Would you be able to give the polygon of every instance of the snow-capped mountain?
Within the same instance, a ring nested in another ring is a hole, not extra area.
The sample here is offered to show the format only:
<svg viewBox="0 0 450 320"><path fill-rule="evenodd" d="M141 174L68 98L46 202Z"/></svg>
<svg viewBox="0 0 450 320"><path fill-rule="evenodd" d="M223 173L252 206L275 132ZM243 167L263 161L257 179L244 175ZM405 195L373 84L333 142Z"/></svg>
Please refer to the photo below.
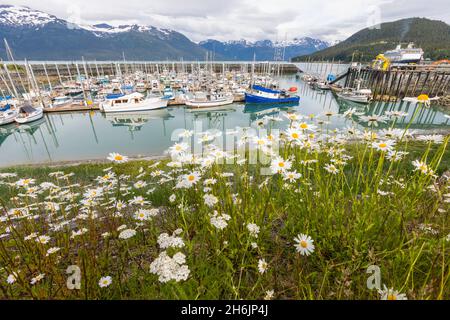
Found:
<svg viewBox="0 0 450 320"><path fill-rule="evenodd" d="M290 60L290 58L300 55L307 54L327 48L330 45L326 42L321 40L308 37L303 37L290 40L279 41L263 40L252 42L243 39L241 40L234 40L222 42L216 40L210 39L200 42L199 45L208 50L213 52L218 55L230 60L253 60L254 56L258 60L278 60L282 59L284 54L284 60Z"/></svg>
<svg viewBox="0 0 450 320"><path fill-rule="evenodd" d="M31 27L43 26L49 23L55 23L61 20L54 16L43 12L31 9L27 7L7 5L0 5L0 24L4 25L8 25L12 27L28 26Z"/></svg>
<svg viewBox="0 0 450 320"><path fill-rule="evenodd" d="M300 38L288 41L273 42L269 40L262 40L254 42L243 40L221 42L214 40L209 40L196 44L180 33L173 30L155 27L156 26L128 25L113 26L106 24L87 25L72 23L41 11L22 6L0 5L0 39L6 38L13 51L14 55L17 59L42 60L77 60L83 57L87 59L110 60L119 60L123 58L123 52L128 60L178 60L182 58L186 60L204 60L207 51L213 51L215 60L252 60L255 56L257 60L273 60L276 56L279 60L284 52L285 61L296 55L311 53L329 47L327 43L320 40L309 38ZM6 51L0 41L0 58L6 59Z"/></svg>
<svg viewBox="0 0 450 320"><path fill-rule="evenodd" d="M182 57L187 60L204 59L206 50L196 44L180 33L173 30L158 28L153 26L123 25L115 27L105 24L89 25L75 24L46 13L23 6L0 5L0 38L6 38L12 49L16 58L20 59L27 58L31 60L72 60L79 59L83 56L87 59L112 60L122 59L124 53L128 60L155 60L178 59ZM0 57L6 58L6 53L1 42L0 47Z"/></svg>

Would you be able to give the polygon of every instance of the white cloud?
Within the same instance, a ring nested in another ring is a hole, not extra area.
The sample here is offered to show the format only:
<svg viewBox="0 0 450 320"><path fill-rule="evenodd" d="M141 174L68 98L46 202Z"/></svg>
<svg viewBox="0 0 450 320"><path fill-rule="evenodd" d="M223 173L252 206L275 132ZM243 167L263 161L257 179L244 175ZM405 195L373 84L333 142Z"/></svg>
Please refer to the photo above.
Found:
<svg viewBox="0 0 450 320"><path fill-rule="evenodd" d="M317 37L329 41L344 39L353 33L381 19L381 22L417 16L450 21L450 11L446 10L449 0L344 0L340 1L330 0L313 1L307 0L224 0L217 1L205 0L152 0L147 3L136 0L42 0L38 2L30 0L9 0L8 4L24 5L53 14L61 18L89 24L105 22L114 25L136 23L174 29L184 34L194 41L199 41L209 38L221 40L242 39L253 40L291 38L305 36Z"/></svg>

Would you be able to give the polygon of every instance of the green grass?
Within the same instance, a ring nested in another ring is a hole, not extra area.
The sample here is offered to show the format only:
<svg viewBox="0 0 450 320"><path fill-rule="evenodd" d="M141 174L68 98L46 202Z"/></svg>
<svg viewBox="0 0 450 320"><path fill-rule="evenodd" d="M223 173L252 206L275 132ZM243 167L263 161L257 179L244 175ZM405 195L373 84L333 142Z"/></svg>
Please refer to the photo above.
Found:
<svg viewBox="0 0 450 320"><path fill-rule="evenodd" d="M28 206L37 218L0 221L0 234L10 232L0 243L0 296L5 299L20 298L53 299L263 299L271 289L276 299L380 299L379 292L367 288L367 268L372 265L380 266L382 284L406 294L409 299L450 299L448 248L449 221L448 182L413 170L412 160L424 158L439 176L450 168L448 138L442 145L429 145L417 142L401 143L396 146L400 150L407 148L409 154L406 159L391 166L382 153L373 150L363 143L346 144L344 153L353 157L335 176L322 168L331 161L328 152L310 152L288 145L281 149L282 155L295 157L291 165L303 176L294 183L285 182L280 174L270 176L260 175L260 165L215 165L201 172L201 180L191 188L175 189L177 176L199 169L189 164L178 172L166 167L167 162L132 161L112 167L117 176L123 175L113 187L91 208L78 206L84 192L99 185L95 180L111 164L89 164L59 168L37 167L17 167L0 170L17 173L18 177L2 179L12 183L21 178L35 178L37 184L48 180L60 186L53 194L55 198L48 198L49 192L36 193L36 198L26 196L14 197L26 190L6 184L0 185L0 198L5 210ZM185 254L190 273L186 281L160 283L157 275L150 272L150 265L162 251L157 240L161 232L171 234L180 227L185 246L166 249L170 257L177 252ZM109 208L115 197L126 202L138 195L151 202L142 208L158 208L158 215L140 224L133 216L140 206L128 204L120 216L114 215L117 210ZM314 241L315 251L307 257L296 252L294 238L300 233L309 235ZM81 289L68 290L66 269L70 265L78 265L81 271ZM212 225L210 218L214 211L231 216L225 229L219 230ZM33 232L52 237L47 245L32 240L23 239ZM122 224L138 232L128 240L118 238ZM58 180L48 174L59 170L75 174L66 180ZM220 201L210 208L203 201L204 194L214 194ZM248 223L256 223L260 228L258 238L251 236L247 228ZM102 276L111 276L113 284L103 289L97 283ZM60 210L53 211L43 206L43 201L59 202ZM173 181L160 182L161 176L151 176L157 170L163 170ZM258 272L258 259L265 259L269 268L262 274ZM218 182L205 191L202 182L214 177ZM31 278L43 272L46 276L36 284L30 285ZM86 228L87 232L71 240L72 231ZM140 179L149 184L140 190L132 185ZM8 285L6 278L15 271L17 282ZM65 199L63 189L78 194L70 200ZM63 221L71 222L60 230L50 228ZM46 249L59 246L59 251L47 257ZM314 159L318 162L303 166L300 160ZM233 172L233 177L222 177L223 172ZM101 236L106 232L112 234L107 239ZM176 194L173 204L168 197ZM328 144L324 150L337 146ZM380 195L378 190L389 194Z"/></svg>

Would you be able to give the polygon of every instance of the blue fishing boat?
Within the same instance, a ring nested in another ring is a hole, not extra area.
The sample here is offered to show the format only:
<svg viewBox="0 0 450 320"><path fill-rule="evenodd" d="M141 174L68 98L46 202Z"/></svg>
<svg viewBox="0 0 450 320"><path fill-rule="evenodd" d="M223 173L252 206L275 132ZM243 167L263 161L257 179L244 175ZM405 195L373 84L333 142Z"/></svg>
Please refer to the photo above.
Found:
<svg viewBox="0 0 450 320"><path fill-rule="evenodd" d="M0 112L2 112L10 110L11 107L10 104L7 104L3 106L0 106Z"/></svg>
<svg viewBox="0 0 450 320"><path fill-rule="evenodd" d="M0 96L0 101L9 100L13 99L14 98L10 95L6 95L8 96Z"/></svg>
<svg viewBox="0 0 450 320"><path fill-rule="evenodd" d="M245 102L248 103L260 103L258 104L265 103L299 103L300 97L296 95L292 95L284 90L274 90L253 84L251 93L245 93Z"/></svg>
<svg viewBox="0 0 450 320"><path fill-rule="evenodd" d="M174 92L173 91L171 87L165 87L164 91L163 92L163 97L161 98L168 100L174 100L175 98Z"/></svg>

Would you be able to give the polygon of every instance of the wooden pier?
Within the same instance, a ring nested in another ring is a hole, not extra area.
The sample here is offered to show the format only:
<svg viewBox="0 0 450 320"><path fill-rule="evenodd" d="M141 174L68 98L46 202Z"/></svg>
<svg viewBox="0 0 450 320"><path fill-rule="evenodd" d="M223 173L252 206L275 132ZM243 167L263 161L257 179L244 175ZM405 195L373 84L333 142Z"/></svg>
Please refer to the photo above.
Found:
<svg viewBox="0 0 450 320"><path fill-rule="evenodd" d="M433 67L429 65L417 65L404 68L392 68L386 71L373 69L369 67L350 67L342 79L344 87L356 87L359 81L361 88L371 88L375 100L382 101L396 101L405 97L416 97L421 94L426 94L430 97L445 97L450 95L450 67L446 66Z"/></svg>
<svg viewBox="0 0 450 320"><path fill-rule="evenodd" d="M91 111L100 110L99 106L97 105L88 106L73 104L75 105L71 105L60 107L52 107L54 108L48 107L44 108L44 112L47 113L67 112L84 111Z"/></svg>

